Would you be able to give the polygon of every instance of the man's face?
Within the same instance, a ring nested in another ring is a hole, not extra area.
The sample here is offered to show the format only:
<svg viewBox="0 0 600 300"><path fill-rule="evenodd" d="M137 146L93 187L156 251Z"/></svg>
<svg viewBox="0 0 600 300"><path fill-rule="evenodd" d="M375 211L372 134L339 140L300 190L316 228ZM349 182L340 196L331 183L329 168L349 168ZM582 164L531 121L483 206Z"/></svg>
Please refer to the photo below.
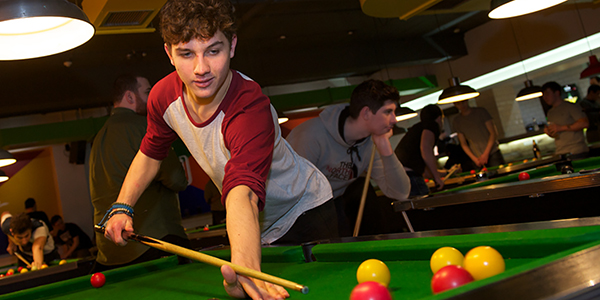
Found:
<svg viewBox="0 0 600 300"><path fill-rule="evenodd" d="M53 225L53 227L54 227L62 231L63 230L65 229L65 225L63 220L61 219L57 220Z"/></svg>
<svg viewBox="0 0 600 300"><path fill-rule="evenodd" d="M386 133L390 131L397 122L395 114L396 105L395 101L387 100L381 108L374 114L369 110L367 114L370 114L370 122L369 127L371 134L377 135L381 135Z"/></svg>
<svg viewBox="0 0 600 300"><path fill-rule="evenodd" d="M18 242L21 246L25 246L30 240L31 238L31 229L29 229L25 231L25 232L17 234L13 234L13 236ZM12 229L11 232L12 234Z"/></svg>
<svg viewBox="0 0 600 300"><path fill-rule="evenodd" d="M465 110L468 106L468 101L458 101L460 102L455 102L453 103L456 108L460 111L461 111Z"/></svg>
<svg viewBox="0 0 600 300"><path fill-rule="evenodd" d="M149 83L148 79L141 77L137 78L138 87L135 93L136 101L136 106L135 113L142 115L147 115L147 102L151 87L150 83Z"/></svg>
<svg viewBox="0 0 600 300"><path fill-rule="evenodd" d="M211 39L202 40L195 38L186 43L181 43L165 47L171 61L175 67L179 76L185 85L189 96L191 96L196 103L204 103L212 101L222 86L229 72L230 60L234 56L237 39L236 35L232 38L231 45L225 36L221 31L217 31Z"/></svg>
<svg viewBox="0 0 600 300"><path fill-rule="evenodd" d="M558 91L553 91L552 89L548 88L544 90L543 93L542 97L546 104L552 106L556 104L556 100L557 98L560 99L560 92Z"/></svg>

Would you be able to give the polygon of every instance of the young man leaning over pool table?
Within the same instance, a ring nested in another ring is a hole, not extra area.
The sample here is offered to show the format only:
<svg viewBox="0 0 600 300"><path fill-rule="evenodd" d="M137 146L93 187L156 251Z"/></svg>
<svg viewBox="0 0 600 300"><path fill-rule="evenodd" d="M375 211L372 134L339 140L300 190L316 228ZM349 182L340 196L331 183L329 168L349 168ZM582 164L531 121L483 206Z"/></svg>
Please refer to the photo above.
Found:
<svg viewBox="0 0 600 300"><path fill-rule="evenodd" d="M229 69L230 59L234 56L237 39L234 28L234 8L228 0L174 0L167 3L161 11L161 31L165 44L165 50L176 70L157 83L151 91L148 102L148 128L140 148L130 167L116 202L133 206L156 173L172 142L179 136L184 142L195 159L221 191L227 214L227 227L231 248L232 263L260 271L261 243L272 243L292 232L305 231L311 234L306 240L328 238L337 234L335 208L331 202L332 192L328 181L310 162L296 154L281 136L277 121L277 115L268 98L262 93L259 85L241 73ZM254 299L283 299L289 296L283 287L236 275L230 267L221 267L226 292L235 298L248 296ZM134 210L118 204L109 209L117 212L106 222L105 236L118 244L126 244L121 235L123 230L133 231L132 216Z"/></svg>

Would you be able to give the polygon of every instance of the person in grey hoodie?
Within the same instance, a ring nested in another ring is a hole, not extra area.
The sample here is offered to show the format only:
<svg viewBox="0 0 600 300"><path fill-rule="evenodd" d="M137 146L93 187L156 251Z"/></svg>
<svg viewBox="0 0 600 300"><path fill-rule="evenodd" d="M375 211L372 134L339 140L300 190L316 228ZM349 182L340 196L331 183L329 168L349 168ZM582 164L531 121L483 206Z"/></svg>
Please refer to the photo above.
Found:
<svg viewBox="0 0 600 300"><path fill-rule="evenodd" d="M350 233L355 221L345 212L357 210L356 202L347 198L360 198L361 194L344 195L347 188L360 176L367 171L371 154L375 144L376 150L371 177L386 196L398 200L406 200L410 190L410 181L403 166L395 155L389 140L392 134L392 128L396 123L395 112L399 99L399 94L396 88L378 80L368 80L357 86L352 93L350 103L330 106L324 109L317 118L306 121L293 129L286 139L296 152L310 161L326 176L331 185L338 216L340 235L345 236Z"/></svg>

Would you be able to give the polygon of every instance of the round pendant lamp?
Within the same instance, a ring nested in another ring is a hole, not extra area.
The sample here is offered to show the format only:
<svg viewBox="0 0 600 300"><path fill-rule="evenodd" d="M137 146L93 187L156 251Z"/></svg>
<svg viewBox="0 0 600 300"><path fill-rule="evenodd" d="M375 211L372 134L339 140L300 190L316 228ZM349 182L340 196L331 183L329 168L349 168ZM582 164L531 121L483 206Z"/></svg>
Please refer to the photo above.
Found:
<svg viewBox="0 0 600 300"><path fill-rule="evenodd" d="M395 112L396 116L396 119L398 122L410 119L417 116L419 114L418 113L411 109L407 107L398 107Z"/></svg>
<svg viewBox="0 0 600 300"><path fill-rule="evenodd" d="M2 167L10 165L15 163L16 161L16 160L12 155L11 153L3 149L0 149L0 167Z"/></svg>
<svg viewBox="0 0 600 300"><path fill-rule="evenodd" d="M439 96L439 100L436 104L448 104L452 103L466 100L471 99L477 97L480 93L475 90L469 86L465 85L461 85L458 77L453 77L449 79L450 86L443 90L442 94Z"/></svg>
<svg viewBox="0 0 600 300"><path fill-rule="evenodd" d="M501 19L514 17L523 15L539 11L559 4L568 1L566 0L491 0L491 8L488 17L492 19Z"/></svg>
<svg viewBox="0 0 600 300"><path fill-rule="evenodd" d="M518 101L522 101L537 98L542 97L542 92L541 87L537 86L534 86L532 81L531 80L527 80L523 83L525 84L525 88L521 89L517 95L516 99L514 100Z"/></svg>
<svg viewBox="0 0 600 300"><path fill-rule="evenodd" d="M66 0L0 0L0 49L0 60L12 60L27 59L46 56L66 51L79 46L91 39L95 32L94 27L81 9L74 4Z"/></svg>

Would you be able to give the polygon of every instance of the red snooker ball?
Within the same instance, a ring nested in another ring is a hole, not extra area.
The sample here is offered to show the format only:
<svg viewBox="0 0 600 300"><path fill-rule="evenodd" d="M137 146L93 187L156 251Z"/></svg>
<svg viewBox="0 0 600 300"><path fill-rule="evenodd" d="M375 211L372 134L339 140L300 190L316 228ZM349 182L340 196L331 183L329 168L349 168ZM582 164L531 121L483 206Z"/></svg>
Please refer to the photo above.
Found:
<svg viewBox="0 0 600 300"><path fill-rule="evenodd" d="M461 286L470 282L474 281L474 280L470 273L460 266L452 265L448 265L438 270L433 277L431 283L431 287L434 294L435 294L454 288Z"/></svg>
<svg viewBox="0 0 600 300"><path fill-rule="evenodd" d="M101 273L94 273L91 277L90 281L93 287L98 288L102 287L105 283L106 280L104 275Z"/></svg>
<svg viewBox="0 0 600 300"><path fill-rule="evenodd" d="M474 174L477 172L475 170L471 170L470 173L470 174Z"/></svg>
<svg viewBox="0 0 600 300"><path fill-rule="evenodd" d="M521 181L530 179L530 175L526 172L522 172L518 175L518 179Z"/></svg>
<svg viewBox="0 0 600 300"><path fill-rule="evenodd" d="M392 300L391 294L385 286L380 283L372 281L367 281L359 284L353 289L349 300Z"/></svg>

